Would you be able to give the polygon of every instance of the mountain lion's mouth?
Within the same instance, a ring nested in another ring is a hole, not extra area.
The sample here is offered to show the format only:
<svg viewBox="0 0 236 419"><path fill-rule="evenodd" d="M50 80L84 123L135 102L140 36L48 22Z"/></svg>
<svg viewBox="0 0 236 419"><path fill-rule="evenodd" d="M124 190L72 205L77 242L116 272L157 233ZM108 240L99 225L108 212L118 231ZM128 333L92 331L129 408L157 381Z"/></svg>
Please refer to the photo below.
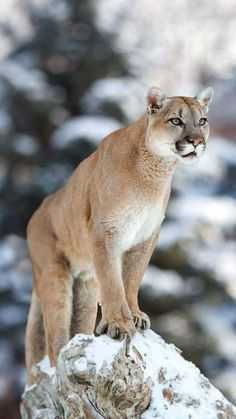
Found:
<svg viewBox="0 0 236 419"><path fill-rule="evenodd" d="M185 158L186 157L194 156L198 156L197 155L196 151L193 151L187 154L181 156Z"/></svg>

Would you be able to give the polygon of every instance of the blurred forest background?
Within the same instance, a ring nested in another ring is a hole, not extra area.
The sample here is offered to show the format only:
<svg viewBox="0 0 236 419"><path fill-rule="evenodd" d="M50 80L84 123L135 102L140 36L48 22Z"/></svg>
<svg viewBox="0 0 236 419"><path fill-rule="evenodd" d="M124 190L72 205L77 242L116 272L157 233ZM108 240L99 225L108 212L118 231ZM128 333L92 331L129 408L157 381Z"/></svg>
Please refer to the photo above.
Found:
<svg viewBox="0 0 236 419"><path fill-rule="evenodd" d="M145 112L145 98L148 87L158 85L169 95L193 95L203 86L211 85L216 91L210 113L211 135L206 155L194 166L180 166L175 176L171 200L158 244L143 282L140 294L141 307L150 315L153 329L165 339L181 348L185 358L194 362L201 370L232 402L236 402L236 192L235 184L236 164L236 11L234 0L218 0L207 2L192 0L174 1L112 0L11 0L0 3L0 283L0 419L19 418L18 406L25 382L24 351L24 334L30 299L32 278L25 240L25 229L29 218L45 196L60 187L80 161L92 152L107 133L133 121Z"/></svg>

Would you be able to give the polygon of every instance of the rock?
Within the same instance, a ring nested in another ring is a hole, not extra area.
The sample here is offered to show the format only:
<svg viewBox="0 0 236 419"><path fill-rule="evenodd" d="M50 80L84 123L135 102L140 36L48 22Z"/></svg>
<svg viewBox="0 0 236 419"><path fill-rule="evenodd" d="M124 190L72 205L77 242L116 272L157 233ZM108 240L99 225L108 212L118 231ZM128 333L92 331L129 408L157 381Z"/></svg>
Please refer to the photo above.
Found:
<svg viewBox="0 0 236 419"><path fill-rule="evenodd" d="M76 335L61 351L56 369L50 368L46 358L37 365L36 383L26 388L22 398L21 411L22 419L41 418L106 418L118 419L133 418L152 419L158 417L164 419L215 418L236 419L236 408L224 398L222 394L215 388L208 381L193 364L184 360L175 346L166 344L155 332L147 331L142 334L137 333L131 341L126 339L122 342L113 340L106 336L97 337L82 335Z"/></svg>

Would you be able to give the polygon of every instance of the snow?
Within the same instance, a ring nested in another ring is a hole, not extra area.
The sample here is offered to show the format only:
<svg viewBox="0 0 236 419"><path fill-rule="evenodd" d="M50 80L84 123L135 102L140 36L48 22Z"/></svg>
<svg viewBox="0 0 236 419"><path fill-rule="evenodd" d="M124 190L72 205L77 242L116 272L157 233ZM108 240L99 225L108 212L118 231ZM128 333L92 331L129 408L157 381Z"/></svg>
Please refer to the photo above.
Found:
<svg viewBox="0 0 236 419"><path fill-rule="evenodd" d="M156 417L163 419L215 419L217 414L223 414L218 417L226 417L226 412L230 412L228 417L233 418L236 414L236 409L228 403L220 391L213 387L194 364L185 360L180 354L180 351L174 345L165 343L161 337L149 330L142 333L136 333L130 343L128 353L128 358L132 360L142 368L144 373L144 381L149 379L152 389L152 395L150 404L147 410L141 416L142 419L152 419ZM105 335L98 337L91 335L77 335L63 348L63 352L69 350L74 347L82 345L85 349L84 355L74 362L75 367L81 371L86 370L87 360L95 363L97 373L103 374L103 368L111 368L115 356L119 353L125 353L125 348L128 342L120 341L116 341ZM55 369L50 367L48 357L45 357L38 365L40 369L52 378L52 382L57 386L56 373ZM201 313L205 324L213 325L212 321L207 322L204 320L210 316L204 309ZM230 352L235 352L235 341L233 347L228 348ZM221 333L226 333L223 329Z"/></svg>
<svg viewBox="0 0 236 419"><path fill-rule="evenodd" d="M196 243L191 246L184 246L184 248L188 258L188 261L195 267L211 275L217 281L226 288L227 293L232 298L236 299L236 285L235 281L236 273L236 241L226 241L228 242L211 243L211 245L203 245L202 243L198 244ZM196 259L196 254L198 255Z"/></svg>
<svg viewBox="0 0 236 419"><path fill-rule="evenodd" d="M192 312L195 318L200 324L202 328L206 331L207 335L213 339L214 344L217 348L217 352L225 359L229 362L234 365L236 357L236 343L235 320L235 310L233 305L219 304L215 306L211 307L207 306L204 302L198 305L194 304L192 307Z"/></svg>
<svg viewBox="0 0 236 419"><path fill-rule="evenodd" d="M190 223L186 223L186 221L182 222L184 221L179 220L179 222L172 222L174 221L167 222L163 224L161 229L159 238L157 244L157 248L160 249L167 249L174 245L179 243L183 241L193 239L195 236L194 225Z"/></svg>
<svg viewBox="0 0 236 419"><path fill-rule="evenodd" d="M74 117L68 120L61 125L54 133L51 139L51 145L56 149L62 150L66 148L71 143L75 141L80 139L89 141L96 146L105 136L114 131L122 127L122 126L116 119L107 117L99 116L81 116L77 117Z"/></svg>
<svg viewBox="0 0 236 419"><path fill-rule="evenodd" d="M236 374L235 370L232 370L232 368L226 368L215 376L213 380L213 384L224 391L228 396L232 400L233 400L235 396L235 392Z"/></svg>
<svg viewBox="0 0 236 419"><path fill-rule="evenodd" d="M14 137L13 144L13 150L17 152L19 154L25 156L32 156L36 154L39 151L40 147L38 142L36 139L25 134L19 134Z"/></svg>
<svg viewBox="0 0 236 419"><path fill-rule="evenodd" d="M12 266L16 261L16 260L20 260L22 257L26 255L27 251L25 240L15 235L9 235L1 240L0 243L0 269L5 270L11 268Z"/></svg>
<svg viewBox="0 0 236 419"><path fill-rule="evenodd" d="M98 23L108 35L112 34L117 46L126 56L134 73L141 79L145 80L148 85L155 83L169 89L168 94L172 94L175 88L175 94L183 93L183 86L186 93L190 91L194 96L196 85L201 79L202 65L203 61L206 73L220 78L234 77L235 57L235 5L233 0L224 1L220 0L213 3L208 3L207 7L199 8L198 3L193 1L189 4L186 0L179 8L180 2L176 0L171 2L171 8L167 9L165 0L150 0L146 2L139 0L135 2L128 0L102 0L98 2L94 2L98 18ZM216 53L222 45L220 54ZM217 10L224 10L219 14ZM224 31L219 29L224 27Z"/></svg>
<svg viewBox="0 0 236 419"><path fill-rule="evenodd" d="M57 86L52 87L47 83L47 78L43 72L35 68L31 67L27 68L27 63L20 64L19 61L12 59L8 59L3 62L0 69L0 80L3 79L9 87L14 90L22 93L31 101L35 102L40 103L44 102L46 107L49 108L51 102L59 104L63 101L64 97L64 91L61 87Z"/></svg>
<svg viewBox="0 0 236 419"><path fill-rule="evenodd" d="M96 364L96 370L98 371L101 369L105 362L107 366L110 366L112 363L116 354L123 348L123 342L118 341L114 340L112 345L109 336L102 336L101 339L96 339L93 334L89 335L79 334L74 337L68 344L67 348L73 347L78 345L79 346L83 341L88 339L92 339L92 341L86 348L85 354L88 359L92 361Z"/></svg>
<svg viewBox="0 0 236 419"><path fill-rule="evenodd" d="M206 194L210 195L216 191L219 184L221 182L225 179L226 175L226 166L221 158L215 152L212 144L209 144L205 152L199 161L194 164L190 166L184 165L179 165L173 179L173 185L174 189L178 191L179 194L184 195L188 193L193 194Z"/></svg>
<svg viewBox="0 0 236 419"><path fill-rule="evenodd" d="M143 113L145 110L145 103L146 87L141 87L140 81L136 81L134 78L126 77L115 78L107 77L107 78L96 80L81 99L81 104L86 112L95 113L100 109L103 103L110 104L119 104L125 115L129 115L130 121L140 118L140 109L143 109Z"/></svg>
<svg viewBox="0 0 236 419"><path fill-rule="evenodd" d="M56 372L56 368L55 367L51 367L50 363L49 358L50 357L46 356L36 365L40 368L40 370L48 375L53 378L54 378Z"/></svg>
<svg viewBox="0 0 236 419"><path fill-rule="evenodd" d="M40 70L32 69L28 69L19 64L17 61L9 59L4 62L1 66L0 76L4 78L13 88L19 91L25 91L30 92L46 88L45 87L45 82L46 82L44 74Z"/></svg>
<svg viewBox="0 0 236 419"><path fill-rule="evenodd" d="M11 266L15 259L15 252L13 248L5 243L4 239L0 244L0 269L7 268L5 267Z"/></svg>
<svg viewBox="0 0 236 419"><path fill-rule="evenodd" d="M187 221L191 220L196 221L200 221L204 223L216 225L226 228L231 228L236 225L236 200L228 196L220 196L214 197L200 196L193 195L191 196L187 195L180 198L174 199L171 201L168 213L173 217L180 218Z"/></svg>
<svg viewBox="0 0 236 419"><path fill-rule="evenodd" d="M153 297L153 298L162 296L163 295L168 295L183 296L185 293L185 285L183 280L179 274L174 271L167 270L165 271L159 269L153 266L149 266L146 271L143 278L141 285L141 289L147 290Z"/></svg>
<svg viewBox="0 0 236 419"><path fill-rule="evenodd" d="M218 137L214 137L209 139L205 152L199 161L190 166L184 165L179 165L173 180L173 188L178 191L179 194L183 196L188 194L195 195L210 195L214 194L221 183L224 183L227 176L228 169L236 165L236 145L225 138Z"/></svg>
<svg viewBox="0 0 236 419"><path fill-rule="evenodd" d="M75 361L73 370L75 370L81 373L86 371L87 367L87 358L85 357L80 357L79 359Z"/></svg>
<svg viewBox="0 0 236 419"><path fill-rule="evenodd" d="M236 166L236 144L231 141L229 141L225 138L219 137L218 136L213 138L211 143L212 149L212 150L217 157L218 157L221 162L228 166Z"/></svg>

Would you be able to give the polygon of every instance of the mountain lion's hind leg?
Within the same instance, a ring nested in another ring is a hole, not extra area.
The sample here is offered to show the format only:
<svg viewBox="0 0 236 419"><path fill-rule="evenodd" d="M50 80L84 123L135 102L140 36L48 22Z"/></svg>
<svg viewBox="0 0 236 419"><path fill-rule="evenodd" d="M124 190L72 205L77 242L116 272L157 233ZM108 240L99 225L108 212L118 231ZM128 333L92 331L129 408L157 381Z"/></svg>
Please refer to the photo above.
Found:
<svg viewBox="0 0 236 419"><path fill-rule="evenodd" d="M28 317L26 332L25 355L26 360L27 376L27 382L30 386L34 382L35 378L33 369L35 364L41 361L45 354L45 341L43 321L43 317L40 305L37 297L35 291L33 291L30 309Z"/></svg>
<svg viewBox="0 0 236 419"><path fill-rule="evenodd" d="M77 333L92 334L94 330L97 314L98 292L98 283L96 278L87 279L83 279L83 272L80 277L74 279L73 290L73 310L71 324L71 338Z"/></svg>
<svg viewBox="0 0 236 419"><path fill-rule="evenodd" d="M70 337L71 314L72 310L72 277L68 268L63 261L58 258L57 260L51 260L51 262L43 271L40 279L40 283L37 289L39 296L43 312L45 332L46 342L46 350L52 366L56 366L57 357L61 348L69 341Z"/></svg>

